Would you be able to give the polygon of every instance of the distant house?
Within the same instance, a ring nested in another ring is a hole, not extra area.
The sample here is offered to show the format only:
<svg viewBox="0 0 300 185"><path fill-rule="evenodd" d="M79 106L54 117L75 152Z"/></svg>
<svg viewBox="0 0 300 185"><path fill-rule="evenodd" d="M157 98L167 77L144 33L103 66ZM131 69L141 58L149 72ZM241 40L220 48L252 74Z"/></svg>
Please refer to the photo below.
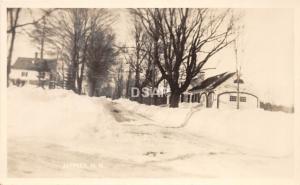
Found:
<svg viewBox="0 0 300 185"><path fill-rule="evenodd" d="M259 100L257 96L253 94L253 91L250 85L245 84L241 78L239 81L239 93L237 93L237 85L238 81L236 79L236 72L230 73L225 72L221 74L217 75L204 79L197 83L194 83L193 86L189 90L182 94L181 98L181 102L185 102L198 103L204 107L210 107L223 108L227 107L232 108L237 108L238 95L239 97L239 106L241 109L246 108L255 108L259 107Z"/></svg>
<svg viewBox="0 0 300 185"><path fill-rule="evenodd" d="M21 57L17 58L16 62L11 66L10 80L14 85L21 86L28 84L37 85L41 85L43 86L50 85L51 88L51 82L55 82L56 79L58 74L57 71L57 60L55 59L44 59L43 61L37 57L37 52L35 58L29 58Z"/></svg>

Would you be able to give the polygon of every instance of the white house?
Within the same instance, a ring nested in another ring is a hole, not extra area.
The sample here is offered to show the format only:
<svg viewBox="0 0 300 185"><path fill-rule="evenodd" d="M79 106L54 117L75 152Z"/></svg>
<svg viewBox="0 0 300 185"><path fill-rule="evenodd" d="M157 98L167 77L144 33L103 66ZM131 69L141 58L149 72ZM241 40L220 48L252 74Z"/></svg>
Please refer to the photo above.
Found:
<svg viewBox="0 0 300 185"><path fill-rule="evenodd" d="M13 84L17 85L21 85L30 84L36 85L40 82L42 82L46 85L48 85L57 75L57 60L55 59L44 59L42 62L41 60L37 58L37 53L35 58L29 58L21 57L17 58L16 62L11 66L10 80Z"/></svg>
<svg viewBox="0 0 300 185"><path fill-rule="evenodd" d="M238 103L240 109L249 108L259 108L259 99L254 93L251 86L247 84L241 79L239 81L239 91L237 90L238 82L236 79L236 72L230 73L226 72L215 76L213 76L201 81L197 84L193 84L193 87L184 93L181 97L181 102L185 102L200 103L203 107L230 108L237 108ZM239 102L237 101L239 96Z"/></svg>

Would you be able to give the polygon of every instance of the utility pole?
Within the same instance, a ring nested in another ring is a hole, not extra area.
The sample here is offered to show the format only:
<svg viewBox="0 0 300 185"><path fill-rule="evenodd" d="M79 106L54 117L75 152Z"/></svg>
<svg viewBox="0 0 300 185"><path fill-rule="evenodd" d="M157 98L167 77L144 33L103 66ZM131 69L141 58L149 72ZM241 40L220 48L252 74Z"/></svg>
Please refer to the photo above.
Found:
<svg viewBox="0 0 300 185"><path fill-rule="evenodd" d="M40 55L41 60L43 63L44 54L44 50L45 36L45 30L46 22L45 17L43 17L42 28L41 42Z"/></svg>
<svg viewBox="0 0 300 185"><path fill-rule="evenodd" d="M45 26L46 24L45 17L43 17L42 26L41 40L40 51L40 63L43 67L44 65L44 50L45 34ZM38 87L40 87L44 88L45 73L45 69L41 68L40 70L39 68L38 80L39 78Z"/></svg>
<svg viewBox="0 0 300 185"><path fill-rule="evenodd" d="M240 86L239 88L240 82L240 73L238 65L238 59L237 54L238 56L237 49L237 44L235 39L234 44L235 48L234 49L235 53L236 67L237 83L237 109L241 108L240 107L240 103L239 105L240 101Z"/></svg>

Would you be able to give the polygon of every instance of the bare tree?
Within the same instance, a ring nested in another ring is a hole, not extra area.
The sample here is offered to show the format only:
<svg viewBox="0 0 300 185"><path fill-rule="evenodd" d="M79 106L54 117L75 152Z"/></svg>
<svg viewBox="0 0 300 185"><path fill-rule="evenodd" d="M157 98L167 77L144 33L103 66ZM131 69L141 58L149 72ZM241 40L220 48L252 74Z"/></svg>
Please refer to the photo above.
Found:
<svg viewBox="0 0 300 185"><path fill-rule="evenodd" d="M233 26L235 22L230 10L200 9L133 9L132 12L139 17L144 27L153 40L154 46L154 55L155 63L159 69L163 78L167 80L171 90L170 107L177 107L180 99L180 94L188 88L193 78L199 73L202 68L209 60L213 56L234 41L234 31ZM163 60L159 60L159 49L158 44L162 43L163 54L162 56ZM180 79L181 72L183 72L183 78Z"/></svg>
<svg viewBox="0 0 300 185"><path fill-rule="evenodd" d="M7 86L9 86L9 76L11 69L11 62L13 53L14 45L16 34L17 25L19 20L19 16L21 9L19 8L15 9L12 8L8 9L7 8L8 25L8 29L7 33L10 34L10 42L7 59Z"/></svg>
<svg viewBox="0 0 300 185"><path fill-rule="evenodd" d="M54 17L51 23L53 32L55 33L53 39L52 44L60 48L64 48L65 57L64 58L68 67L67 88L72 90L80 95L82 92L82 85L83 81L86 71L92 71L91 69L87 69L88 61L90 62L92 60L92 56L91 51L95 49L95 39L97 40L98 33L101 31L107 31L113 21L113 17L107 10L103 9L61 9L58 15Z"/></svg>
<svg viewBox="0 0 300 185"><path fill-rule="evenodd" d="M38 19L27 22L21 23L20 19L20 14L23 9L19 8L8 8L7 11L7 23L8 21L7 33L9 41L8 53L7 60L7 86L9 86L9 77L11 70L11 66L13 53L15 40L17 35L17 30L26 26L33 25L37 24L38 23L51 14L55 9L51 9L43 10L43 12L41 16Z"/></svg>
<svg viewBox="0 0 300 185"><path fill-rule="evenodd" d="M134 86L141 90L145 83L141 78L142 72L145 71L145 66L144 66L147 62L147 53L146 49L147 35L143 29L142 25L140 24L136 18L136 16L133 17L133 22L134 26L132 32L132 34L134 38L134 47L130 48L127 48L127 50L125 58L126 61L129 66L129 71L133 71L134 75Z"/></svg>
<svg viewBox="0 0 300 185"><path fill-rule="evenodd" d="M133 24L134 26L132 31L134 40L134 47L128 47L125 58L127 63L129 64L129 72L134 71L135 82L134 86L140 90L141 93L143 87L149 86L156 87L162 79L158 81L158 83L154 82L156 81L155 66L153 52L153 40L149 36L147 32L138 18L135 14L132 14L133 20ZM142 97L140 96L138 101L142 101Z"/></svg>
<svg viewBox="0 0 300 185"><path fill-rule="evenodd" d="M124 69L122 61L118 67L117 66L117 71L115 72L117 72L114 78L115 84L114 99L118 99L122 97L123 96L124 86Z"/></svg>
<svg viewBox="0 0 300 185"><path fill-rule="evenodd" d="M95 90L100 88L107 79L108 73L109 75L109 70L111 66L115 64L115 58L118 53L114 48L113 46L115 38L114 34L109 34L109 32L102 30L98 30L92 32L90 42L87 49L87 68L88 66L87 74L89 86L89 95L91 96L95 96Z"/></svg>
<svg viewBox="0 0 300 185"><path fill-rule="evenodd" d="M130 98L131 96L131 91L130 93L132 86L133 88L132 81L133 83L132 76L132 71L130 67L129 66L126 82L126 86L125 84L126 88L125 86L126 91L125 96L126 98Z"/></svg>
<svg viewBox="0 0 300 185"><path fill-rule="evenodd" d="M33 43L35 43L37 47L40 51L40 59L42 63L44 60L44 56L45 50L51 41L51 39L53 36L52 28L50 24L48 22L48 18L52 18L49 16L47 17L43 17L41 21L34 24L34 27L28 34L31 39ZM44 69L39 69L39 73L38 77L39 81L38 86L44 86L44 82L40 79L43 78L42 72L44 72ZM55 78L52 76L51 74L51 78Z"/></svg>

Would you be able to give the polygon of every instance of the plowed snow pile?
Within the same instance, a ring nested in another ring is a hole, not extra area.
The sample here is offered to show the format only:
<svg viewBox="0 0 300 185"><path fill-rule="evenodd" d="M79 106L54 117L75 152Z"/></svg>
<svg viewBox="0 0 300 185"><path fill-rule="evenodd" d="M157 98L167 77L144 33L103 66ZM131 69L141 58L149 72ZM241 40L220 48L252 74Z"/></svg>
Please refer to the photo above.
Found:
<svg viewBox="0 0 300 185"><path fill-rule="evenodd" d="M267 155L278 156L283 156L290 155L293 150L293 116L292 114L268 112L260 109L254 110L210 110L208 109L197 112L194 116L192 116L186 129L195 133L226 143L244 147L251 150Z"/></svg>
<svg viewBox="0 0 300 185"><path fill-rule="evenodd" d="M162 126L171 127L183 127L183 129L194 134L207 137L225 144L229 144L238 146L267 155L280 156L285 156L291 154L293 149L293 127L294 115L280 112L275 112L265 111L261 109L238 110L234 109L213 109L202 108L195 104L181 104L179 109L171 109L167 107L149 106L140 104L122 99L123 100L115 100L128 109L139 113L151 118Z"/></svg>
<svg viewBox="0 0 300 185"><path fill-rule="evenodd" d="M8 170L10 177L146 177L270 177L280 176L285 177L292 175L293 153L293 114L289 114L277 112L269 112L258 109L254 110L212 109L201 108L198 104L181 104L179 108L173 109L167 107L142 105L125 99L113 100L101 97L78 96L71 91L61 90L45 90L34 87L25 87L21 88L9 87L8 92ZM99 168L91 168L90 164L101 164ZM77 167L82 164L86 165Z"/></svg>
<svg viewBox="0 0 300 185"><path fill-rule="evenodd" d="M44 90L40 88L30 87L21 88L10 88L8 95L8 129L10 136L23 137L36 137L51 141L55 140L60 143L67 142L74 142L74 140L95 139L95 130L101 130L101 136L110 135L111 130L110 128L112 119L105 111L103 104L108 100L91 98L84 96L79 96L70 91L62 90Z"/></svg>
<svg viewBox="0 0 300 185"><path fill-rule="evenodd" d="M268 112L260 109L254 110L232 110L202 109L196 105L185 105L175 109L171 109L167 107L163 107L142 105L128 100L121 99L114 101L123 109L137 113L153 121L158 125L164 127L179 127L184 126L182 130L198 135L203 136L228 144L244 147L258 152L262 152L267 155L282 156L292 154L293 138L293 114L289 114L277 112ZM22 137L42 136L46 139L66 142L76 139L92 140L95 137L103 137L111 135L116 129L114 125L115 120L105 109L105 103L110 103L111 100L103 98L92 98L85 96L79 96L70 91L62 90L42 90L41 88L29 87L21 88L10 88L8 95L8 122L10 134L15 136ZM134 124L145 124L142 119L137 121L130 121Z"/></svg>

